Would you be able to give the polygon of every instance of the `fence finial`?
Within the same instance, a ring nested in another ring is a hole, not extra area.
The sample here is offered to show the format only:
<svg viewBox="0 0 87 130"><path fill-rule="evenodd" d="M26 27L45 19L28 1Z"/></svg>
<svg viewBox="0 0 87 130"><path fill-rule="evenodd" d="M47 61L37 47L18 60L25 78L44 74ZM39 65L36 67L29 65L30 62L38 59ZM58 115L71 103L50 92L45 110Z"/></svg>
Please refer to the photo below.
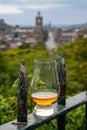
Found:
<svg viewBox="0 0 87 130"><path fill-rule="evenodd" d="M58 74L60 85L60 92L58 102L59 104L64 105L66 104L66 97L65 93L66 89L66 70L65 61L63 56L61 56L60 59L58 69Z"/></svg>
<svg viewBox="0 0 87 130"><path fill-rule="evenodd" d="M23 60L20 66L19 76L18 81L18 114L17 121L20 122L27 122L27 97L28 83L28 78L26 70L25 61Z"/></svg>

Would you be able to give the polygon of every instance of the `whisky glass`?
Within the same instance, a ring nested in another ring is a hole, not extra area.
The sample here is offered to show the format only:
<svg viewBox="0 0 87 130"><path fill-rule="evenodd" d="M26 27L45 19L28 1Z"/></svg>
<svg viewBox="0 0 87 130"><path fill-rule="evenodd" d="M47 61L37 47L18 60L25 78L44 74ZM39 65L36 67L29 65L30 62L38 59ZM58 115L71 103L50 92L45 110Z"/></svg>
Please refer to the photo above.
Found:
<svg viewBox="0 0 87 130"><path fill-rule="evenodd" d="M41 59L37 59L35 60L34 61L34 66L33 73L30 86L31 86L31 96L32 100L36 103L36 106L34 108L34 112L33 110L34 114L35 114L39 116L49 116L53 114L54 112L54 110L52 106L53 103L58 100L58 98L60 90L58 78L57 69L57 64L55 60L51 59L44 59L46 60Z"/></svg>

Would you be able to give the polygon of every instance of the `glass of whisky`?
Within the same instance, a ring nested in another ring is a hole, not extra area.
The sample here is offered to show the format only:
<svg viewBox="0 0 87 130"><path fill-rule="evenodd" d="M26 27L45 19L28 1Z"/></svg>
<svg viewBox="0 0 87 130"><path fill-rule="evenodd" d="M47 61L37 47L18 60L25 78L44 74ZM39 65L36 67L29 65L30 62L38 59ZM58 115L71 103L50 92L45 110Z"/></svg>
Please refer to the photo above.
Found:
<svg viewBox="0 0 87 130"><path fill-rule="evenodd" d="M53 114L54 112L52 105L55 101L57 101L60 89L59 86L59 84L57 72L57 64L55 60L51 59L47 59L43 60L39 59L35 59L37 60L34 60L34 66L33 73L30 86L31 86L31 96L32 100L36 103L36 106L34 108L34 114L35 114L39 116L49 116Z"/></svg>

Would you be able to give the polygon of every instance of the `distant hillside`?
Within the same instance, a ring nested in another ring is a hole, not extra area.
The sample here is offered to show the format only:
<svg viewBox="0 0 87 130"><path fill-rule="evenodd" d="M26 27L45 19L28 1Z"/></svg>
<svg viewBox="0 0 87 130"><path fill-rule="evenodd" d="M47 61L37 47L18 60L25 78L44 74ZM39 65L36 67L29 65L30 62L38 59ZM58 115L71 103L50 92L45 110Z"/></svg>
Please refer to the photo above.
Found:
<svg viewBox="0 0 87 130"><path fill-rule="evenodd" d="M82 23L84 24L78 24L66 25L61 26L61 27L66 28L82 28L87 27L87 23Z"/></svg>
<svg viewBox="0 0 87 130"><path fill-rule="evenodd" d="M10 25L6 23L5 22L3 19L0 19L0 32L5 32L10 30L11 29L11 25Z"/></svg>

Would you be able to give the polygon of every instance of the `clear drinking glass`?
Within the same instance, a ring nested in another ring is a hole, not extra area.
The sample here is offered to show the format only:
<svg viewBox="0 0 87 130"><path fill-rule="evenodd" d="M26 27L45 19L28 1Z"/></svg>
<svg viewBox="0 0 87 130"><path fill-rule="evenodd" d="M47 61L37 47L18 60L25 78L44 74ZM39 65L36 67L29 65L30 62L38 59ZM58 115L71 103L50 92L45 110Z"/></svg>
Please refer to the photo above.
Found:
<svg viewBox="0 0 87 130"><path fill-rule="evenodd" d="M36 59L38 60L34 60L34 66L33 73L31 81L31 96L33 101L37 104L34 109L34 113L39 116L49 116L54 113L54 111L52 107L52 103L53 103L58 99L59 91L60 91L58 78L57 71L57 64L55 60L49 59L44 60Z"/></svg>

